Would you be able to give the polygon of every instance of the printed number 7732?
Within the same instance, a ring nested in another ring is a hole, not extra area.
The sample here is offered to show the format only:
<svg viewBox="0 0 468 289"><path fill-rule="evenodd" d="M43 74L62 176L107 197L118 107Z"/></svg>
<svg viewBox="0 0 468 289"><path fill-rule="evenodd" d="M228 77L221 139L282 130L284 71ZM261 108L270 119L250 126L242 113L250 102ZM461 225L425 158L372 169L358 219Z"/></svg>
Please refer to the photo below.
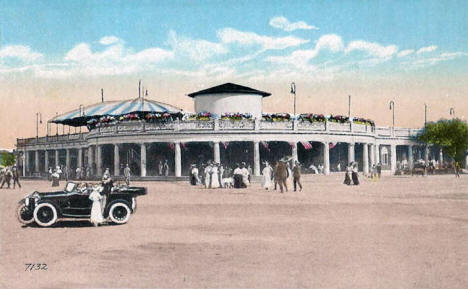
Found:
<svg viewBox="0 0 468 289"><path fill-rule="evenodd" d="M26 263L25 266L25 271L42 270L48 270L47 264L43 263Z"/></svg>

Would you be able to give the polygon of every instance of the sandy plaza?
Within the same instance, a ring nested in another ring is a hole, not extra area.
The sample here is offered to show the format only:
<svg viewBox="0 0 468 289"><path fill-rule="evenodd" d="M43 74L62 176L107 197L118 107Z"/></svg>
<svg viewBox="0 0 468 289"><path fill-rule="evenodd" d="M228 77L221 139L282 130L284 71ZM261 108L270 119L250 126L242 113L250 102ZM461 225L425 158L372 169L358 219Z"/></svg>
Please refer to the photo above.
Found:
<svg viewBox="0 0 468 289"><path fill-rule="evenodd" d="M257 183L246 189L205 189L189 186L188 182L143 182L135 184L147 186L151 193L139 199L137 211L128 224L93 227L87 222L63 222L53 228L23 227L17 221L15 215L16 201L32 190L47 190L50 184L44 181L24 181L22 190L3 190L0 196L1 225L0 288L252 288L449 288L466 288L468 284L467 269L468 248L466 242L468 235L468 178L464 175L458 179L451 175L422 177L396 176L384 176L378 181L363 179L360 186L342 186L342 173L329 176L306 176L304 182L304 191L298 192L264 191ZM47 263L48 271L26 271L26 263Z"/></svg>

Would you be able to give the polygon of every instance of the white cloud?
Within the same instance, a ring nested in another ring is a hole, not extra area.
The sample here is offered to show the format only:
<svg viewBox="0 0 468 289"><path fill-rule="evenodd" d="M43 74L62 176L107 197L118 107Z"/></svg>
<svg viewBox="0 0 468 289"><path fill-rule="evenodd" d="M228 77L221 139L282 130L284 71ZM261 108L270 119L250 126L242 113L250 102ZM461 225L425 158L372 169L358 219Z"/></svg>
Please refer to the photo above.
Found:
<svg viewBox="0 0 468 289"><path fill-rule="evenodd" d="M305 50L297 50L287 56L272 56L267 58L268 61L278 63L286 63L293 64L297 66L305 66L309 60L316 57L321 50L327 50L335 53L343 50L344 46L343 41L341 37L335 34L327 34L322 36L317 40L314 48Z"/></svg>
<svg viewBox="0 0 468 289"><path fill-rule="evenodd" d="M114 44L120 41L122 41L117 37L112 35L110 36L106 36L102 37L99 41L100 44L105 45L109 45Z"/></svg>
<svg viewBox="0 0 468 289"><path fill-rule="evenodd" d="M403 50L398 53L397 56L399 57L403 57L414 53L416 51L413 49L406 49L408 50Z"/></svg>
<svg viewBox="0 0 468 289"><path fill-rule="evenodd" d="M241 31L231 28L225 28L218 31L217 34L221 41L228 44L233 43L237 43L241 45L260 45L263 50L279 50L300 45L309 42L309 40L307 40L291 36L283 37L272 37L259 35L253 32L245 32Z"/></svg>
<svg viewBox="0 0 468 289"><path fill-rule="evenodd" d="M11 45L3 47L0 51L0 57L3 58L12 58L20 60L26 62L31 62L39 59L43 57L41 53L34 51L28 46L20 45Z"/></svg>
<svg viewBox="0 0 468 289"><path fill-rule="evenodd" d="M269 22L270 26L287 31L292 31L300 29L307 30L318 30L319 28L315 26L311 25L308 25L306 22L302 21L295 22L291 23L288 19L282 16L277 16L279 17L275 17L271 18Z"/></svg>
<svg viewBox="0 0 468 289"><path fill-rule="evenodd" d="M183 37L179 37L174 31L169 31L168 44L172 47L175 52L183 55L187 55L193 60L198 61L202 61L207 59L215 55L228 53L226 52L230 51L220 43L217 43L204 40L196 40Z"/></svg>
<svg viewBox="0 0 468 289"><path fill-rule="evenodd" d="M416 51L418 52L415 53L419 54L429 52L435 51L438 47L439 46L434 45L430 45L432 46L423 47Z"/></svg>
<svg viewBox="0 0 468 289"><path fill-rule="evenodd" d="M349 43L345 51L347 53L349 53L353 51L363 51L374 57L385 58L391 57L393 55L398 51L398 47L394 45L392 45L384 46L378 43L373 42L369 42L361 40L356 40L358 41L353 41Z"/></svg>
<svg viewBox="0 0 468 289"><path fill-rule="evenodd" d="M448 61L464 56L468 56L468 53L464 52L445 52L435 57L425 58L419 58L411 62L402 63L405 68L415 69L434 65L444 61Z"/></svg>

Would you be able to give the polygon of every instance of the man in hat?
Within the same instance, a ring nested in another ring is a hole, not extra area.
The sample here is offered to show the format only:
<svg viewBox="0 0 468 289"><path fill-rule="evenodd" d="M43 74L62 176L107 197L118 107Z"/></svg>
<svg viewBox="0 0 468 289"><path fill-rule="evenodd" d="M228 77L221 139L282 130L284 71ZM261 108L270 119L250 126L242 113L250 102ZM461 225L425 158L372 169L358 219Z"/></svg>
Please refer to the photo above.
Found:
<svg viewBox="0 0 468 289"><path fill-rule="evenodd" d="M300 163L297 161L295 161L295 165L293 168L293 181L294 191L296 191L297 187L298 184L299 186L300 191L302 191L302 185L300 180L301 176L301 174Z"/></svg>
<svg viewBox="0 0 468 289"><path fill-rule="evenodd" d="M14 165L12 170L13 184L13 189L15 189L15 185L18 184L18 187L21 188L21 185L19 181L19 173L18 169L16 165Z"/></svg>

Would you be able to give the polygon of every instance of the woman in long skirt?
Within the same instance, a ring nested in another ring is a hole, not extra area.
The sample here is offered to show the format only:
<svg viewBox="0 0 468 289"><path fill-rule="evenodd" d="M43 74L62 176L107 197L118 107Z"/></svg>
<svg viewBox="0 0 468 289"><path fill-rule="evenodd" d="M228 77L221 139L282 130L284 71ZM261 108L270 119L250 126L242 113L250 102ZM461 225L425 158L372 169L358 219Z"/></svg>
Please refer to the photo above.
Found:
<svg viewBox="0 0 468 289"><path fill-rule="evenodd" d="M262 185L265 190L268 190L272 185L272 169L268 162L265 162L266 167L262 170L263 180Z"/></svg>
<svg viewBox="0 0 468 289"><path fill-rule="evenodd" d="M211 188L218 188L220 187L219 178L218 164L214 164L212 168L211 179Z"/></svg>
<svg viewBox="0 0 468 289"><path fill-rule="evenodd" d="M351 163L350 165L346 167L345 173L345 177L344 184L349 185L351 184L351 173L352 175Z"/></svg>
<svg viewBox="0 0 468 289"><path fill-rule="evenodd" d="M93 190L90 195L89 198L93 203L92 204L91 212L90 221L94 226L97 226L104 221L102 213L101 201L103 197L100 192L104 189L100 186L97 186L93 188Z"/></svg>
<svg viewBox="0 0 468 289"><path fill-rule="evenodd" d="M56 172L58 171L54 171L51 175L52 183L52 187L56 187L60 185L59 183L60 175Z"/></svg>
<svg viewBox="0 0 468 289"><path fill-rule="evenodd" d="M358 167L357 163L354 163L352 169L352 180L354 185L359 185L358 172Z"/></svg>

